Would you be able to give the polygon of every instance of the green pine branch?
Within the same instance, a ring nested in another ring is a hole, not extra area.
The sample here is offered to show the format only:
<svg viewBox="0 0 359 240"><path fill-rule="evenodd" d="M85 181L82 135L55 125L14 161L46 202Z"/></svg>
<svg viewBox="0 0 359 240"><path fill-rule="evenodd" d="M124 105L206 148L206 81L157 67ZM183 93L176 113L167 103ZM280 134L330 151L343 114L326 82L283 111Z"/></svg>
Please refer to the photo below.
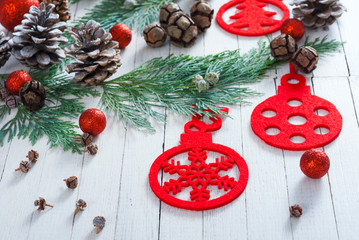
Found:
<svg viewBox="0 0 359 240"><path fill-rule="evenodd" d="M108 30L117 23L122 23L127 25L132 29L138 29L141 33L145 27L150 24L154 22L158 22L160 8L169 0L146 0L140 3L135 3L133 8L126 8L124 5L126 0L103 0L102 2L92 8L84 17L80 18L79 22L86 22L90 20L94 20L100 23L102 27Z"/></svg>

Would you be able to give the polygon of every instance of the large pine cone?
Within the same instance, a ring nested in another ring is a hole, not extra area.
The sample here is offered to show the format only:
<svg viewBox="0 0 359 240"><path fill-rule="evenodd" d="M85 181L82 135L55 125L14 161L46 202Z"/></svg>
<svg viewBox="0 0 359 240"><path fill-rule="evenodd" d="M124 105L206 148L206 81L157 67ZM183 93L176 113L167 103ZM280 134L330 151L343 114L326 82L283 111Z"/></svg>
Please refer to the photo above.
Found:
<svg viewBox="0 0 359 240"><path fill-rule="evenodd" d="M197 27L191 18L187 15L183 13L176 13L171 16L169 20L169 24L167 28L167 32L170 37L171 43L179 47L190 47L196 42L198 33L198 29Z"/></svg>
<svg viewBox="0 0 359 240"><path fill-rule="evenodd" d="M35 6L30 6L30 13L24 15L25 19L23 20L21 25L16 26L13 33L14 37L9 42L13 48L12 53L15 57L18 60L23 64L32 68L45 69L55 64L59 63L66 57L64 52L59 45L67 42L67 38L62 35L66 27L66 22L57 22L59 16L56 14L51 14L56 6L52 4L46 5L42 2L40 5L40 9Z"/></svg>
<svg viewBox="0 0 359 240"><path fill-rule="evenodd" d="M159 19L161 27L162 27L166 30L169 23L169 20L172 15L176 13L181 13L183 12L179 5L175 3L171 2L163 5L160 10Z"/></svg>
<svg viewBox="0 0 359 240"><path fill-rule="evenodd" d="M68 1L66 0L41 0L42 3L43 1L46 5L50 4L54 4L56 6L54 12L60 15L58 21L62 21L66 22L71 19L71 15L69 6L68 5Z"/></svg>
<svg viewBox="0 0 359 240"><path fill-rule="evenodd" d="M10 38L5 36L6 35L2 32L0 32L0 68L5 65L5 64L9 58L11 54L10 53L11 48L9 44L8 43Z"/></svg>
<svg viewBox="0 0 359 240"><path fill-rule="evenodd" d="M95 21L91 20L87 22L86 27L82 22L79 27L81 29L73 28L70 33L76 43L65 48L67 55L77 60L77 63L72 63L67 66L67 70L69 73L76 72L73 82L80 82L84 85L93 85L101 83L106 79L116 72L121 65L120 50L117 41L111 41L112 35L108 33L102 28L100 28L100 24Z"/></svg>
<svg viewBox="0 0 359 240"><path fill-rule="evenodd" d="M292 5L296 6L292 11L294 17L299 19L303 21L303 23L306 27L315 28L327 26L333 24L336 20L338 18L344 13L345 7L340 3L338 3L338 0L294 0Z"/></svg>

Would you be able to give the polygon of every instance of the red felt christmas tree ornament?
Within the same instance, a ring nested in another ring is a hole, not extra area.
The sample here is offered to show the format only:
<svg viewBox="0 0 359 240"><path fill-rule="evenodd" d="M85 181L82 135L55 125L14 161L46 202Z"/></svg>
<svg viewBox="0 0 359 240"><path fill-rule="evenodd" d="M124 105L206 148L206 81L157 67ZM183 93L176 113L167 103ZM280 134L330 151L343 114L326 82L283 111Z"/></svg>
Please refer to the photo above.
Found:
<svg viewBox="0 0 359 240"><path fill-rule="evenodd" d="M214 123L208 124L200 120L200 116L195 116L184 127L185 133L181 135L181 140L180 145L168 150L159 156L154 162L150 170L149 177L149 183L154 193L164 202L175 207L191 210L205 210L220 207L227 204L237 198L244 190L248 181L248 168L244 159L234 150L222 145L214 143L212 139L212 132L220 129L223 121L219 118L209 118ZM160 184L158 176L162 170L169 179L167 182L165 179L163 185ZM184 198L178 197L186 188L190 188L189 197L186 193ZM239 177L229 177L228 171L235 171ZM184 162L180 161L181 154L186 154L187 158ZM213 192L219 192L224 194L218 196ZM228 112L228 108L221 108L222 111ZM211 186L215 187L220 190L214 191Z"/></svg>
<svg viewBox="0 0 359 240"><path fill-rule="evenodd" d="M219 25L225 30L231 33L239 35L248 36L259 36L269 34L274 32L280 29L284 21L288 19L290 15L289 10L285 4L280 0L232 0L222 6L219 10L217 14L216 19ZM266 4L272 5L278 8L283 14L282 18L278 20L273 17L278 13L269 11L263 9L268 5ZM229 10L230 12L234 6L240 11L229 17L229 19L224 19L225 12Z"/></svg>
<svg viewBox="0 0 359 240"><path fill-rule="evenodd" d="M104 131L104 130L106 126L106 117L104 113L101 110L92 108L94 109L88 109L83 112L80 117L79 121L79 125L81 129L84 133L88 133L92 135L97 135Z"/></svg>
<svg viewBox="0 0 359 240"><path fill-rule="evenodd" d="M283 22L281 29L280 29L282 34L287 34L293 37L296 41L300 40L303 36L305 32L305 28L304 24L300 20L293 18L289 19L287 19L287 20Z"/></svg>
<svg viewBox="0 0 359 240"><path fill-rule="evenodd" d="M18 71L12 72L7 78L5 82L5 85L7 89L11 94L15 95L19 95L20 90L22 86L26 83L31 81L32 80L30 76L27 72L20 70Z"/></svg>
<svg viewBox="0 0 359 240"><path fill-rule="evenodd" d="M119 48L123 48L127 47L130 43L132 39L132 34L131 30L127 25L123 24L116 24L111 28L109 32L110 32L113 38L111 39L118 42L119 44Z"/></svg>
<svg viewBox="0 0 359 240"><path fill-rule="evenodd" d="M7 30L12 31L13 31L15 26L19 25L23 19L24 14L28 13L31 6L36 6L39 8L40 4L39 0L0 0L0 22Z"/></svg>
<svg viewBox="0 0 359 240"><path fill-rule="evenodd" d="M310 86L307 86L305 77L296 73L294 66L290 63L290 73L283 76L281 80L281 86L278 87L278 95L273 96L256 106L251 117L251 126L255 134L268 144L278 148L297 151L310 149L323 146L333 141L339 134L342 128L342 117L339 112L333 104L326 100L311 94ZM306 120L305 124L295 125L289 122L292 117L300 117ZM276 129L279 133L275 135L271 135L266 132L271 129ZM322 134L315 132L324 128L329 132ZM294 78L299 83L293 84L288 81ZM272 112L275 116L266 116L266 112ZM296 139L303 138L305 140L299 143ZM291 102L296 100L298 104L293 106ZM318 114L322 112L327 112L325 116Z"/></svg>
<svg viewBox="0 0 359 240"><path fill-rule="evenodd" d="M303 173L307 176L311 178L317 179L323 177L328 171L330 167L330 162L329 158L326 153L322 150L318 149L310 149L303 154L300 160L300 167Z"/></svg>

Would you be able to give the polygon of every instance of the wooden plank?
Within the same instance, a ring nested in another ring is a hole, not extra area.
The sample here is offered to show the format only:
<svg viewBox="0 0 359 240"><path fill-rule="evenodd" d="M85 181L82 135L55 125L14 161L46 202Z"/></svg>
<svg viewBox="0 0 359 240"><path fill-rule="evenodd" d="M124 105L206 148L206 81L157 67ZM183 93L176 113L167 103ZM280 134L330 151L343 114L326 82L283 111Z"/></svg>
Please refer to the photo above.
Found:
<svg viewBox="0 0 359 240"><path fill-rule="evenodd" d="M359 91L359 77L355 76L351 77L349 77L349 81L351 89L353 101L355 109L356 117L358 123L358 127L359 125Z"/></svg>
<svg viewBox="0 0 359 240"><path fill-rule="evenodd" d="M162 154L164 137L164 123L157 122L151 118L151 122L156 129L156 133L152 134L146 131L139 131L130 125L128 130L123 155L123 166L120 191L119 204L117 212L117 222L116 226L115 239L158 239L160 201L153 193L148 182L148 175L151 166L156 157ZM137 41L137 45L136 64L137 66L154 57L167 57L169 52L169 45L167 44L159 48L151 48L147 46L143 37L138 34ZM156 109L159 111L164 113L164 109ZM139 226L141 226L141 231L137 231Z"/></svg>
<svg viewBox="0 0 359 240"><path fill-rule="evenodd" d="M347 78L329 77L331 78L315 78L314 81L316 94L332 102L339 110L343 118L343 126L342 131L337 139L330 144L325 146L325 150L331 160L331 166L329 172L329 177L331 186L332 194L340 239L356 239L359 231L355 226L355 222L357 222L359 217L359 207L353 207L353 203L359 202L359 189L357 188L359 164L356 157L359 155L359 150L357 146L357 139L359 139L359 131L354 108L351 97L350 89Z"/></svg>

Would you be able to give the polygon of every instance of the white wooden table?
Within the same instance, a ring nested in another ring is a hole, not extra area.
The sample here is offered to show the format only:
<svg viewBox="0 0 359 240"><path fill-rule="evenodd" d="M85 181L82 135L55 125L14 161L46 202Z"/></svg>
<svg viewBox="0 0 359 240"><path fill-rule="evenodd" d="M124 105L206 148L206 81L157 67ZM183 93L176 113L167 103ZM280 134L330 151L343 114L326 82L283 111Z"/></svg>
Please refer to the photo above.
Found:
<svg viewBox="0 0 359 240"><path fill-rule="evenodd" d="M246 190L240 197L228 205L214 210L195 212L175 208L163 203L152 193L148 181L148 175L151 164L163 151L178 145L183 126L191 118L178 116L168 112L167 124L152 122L158 131L154 134L138 131L131 127L125 130L121 123L109 118L107 128L96 140L100 150L96 156L70 154L59 149L48 150L46 137L33 147L27 140L14 140L0 148L0 240L97 239L161 239L165 240L198 239L275 239L358 239L359 229L359 130L358 126L359 104L359 52L358 43L359 35L356 12L359 2L351 0L340 0L349 10L329 30L307 31L307 36L326 36L347 42L340 53L321 59L316 70L306 77L314 93L334 103L344 118L343 129L339 137L332 143L324 147L331 160L331 167L328 175L316 181L304 176L299 167L299 159L303 152L283 151L267 145L254 135L250 127L250 116L254 107L266 98L275 94L282 75L288 72L288 66L282 66L268 73L268 77L263 82L249 86L265 95L251 99L252 105L234 106L230 108L230 114L233 118L224 120L222 129L213 134L215 142L231 147L244 157L249 167L250 175ZM135 34L131 43L122 53L123 65L117 75L123 74L149 59L159 56L166 56L170 53L198 55L212 54L228 49L240 48L245 51L255 46L259 38L238 37L225 32L215 22L208 32L201 35L193 48L179 49L168 44L158 49L147 48L141 36ZM21 174L13 171L31 148L40 152L40 160L28 174ZM74 18L84 15L85 9L94 6L100 0L81 0L79 4L71 5ZM42 212L37 211L32 202L40 196L45 198L56 207ZM104 230L96 236L91 220L98 215L104 216L107 221ZM80 198L86 200L89 206L73 220L74 203ZM304 215L300 218L290 218L288 207L297 203L303 206ZM66 189L63 179L73 175L78 176L80 183L76 190ZM6 73L24 68L12 58L0 73ZM87 99L86 107L97 107L98 99ZM185 0L179 3L187 12L193 0ZM213 7L216 11L225 1L212 0Z"/></svg>

